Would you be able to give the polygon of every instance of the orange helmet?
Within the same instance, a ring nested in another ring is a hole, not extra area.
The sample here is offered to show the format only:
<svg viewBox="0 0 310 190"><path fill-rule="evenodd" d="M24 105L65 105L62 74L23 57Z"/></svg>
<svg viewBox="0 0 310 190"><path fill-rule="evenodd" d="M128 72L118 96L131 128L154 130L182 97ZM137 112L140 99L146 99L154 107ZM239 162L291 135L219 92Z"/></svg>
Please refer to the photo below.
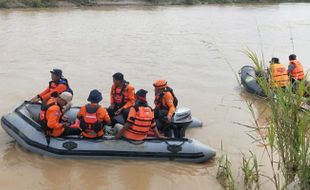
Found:
<svg viewBox="0 0 310 190"><path fill-rule="evenodd" d="M168 87L167 86L167 81L163 79L155 81L156 82L152 85L156 88L159 88L160 89Z"/></svg>

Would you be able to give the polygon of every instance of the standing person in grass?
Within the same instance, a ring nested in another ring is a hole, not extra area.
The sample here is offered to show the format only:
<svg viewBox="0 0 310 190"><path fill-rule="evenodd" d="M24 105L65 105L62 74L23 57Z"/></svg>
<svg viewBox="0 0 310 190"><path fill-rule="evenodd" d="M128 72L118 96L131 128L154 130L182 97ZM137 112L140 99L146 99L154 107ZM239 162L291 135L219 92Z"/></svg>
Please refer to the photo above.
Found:
<svg viewBox="0 0 310 190"><path fill-rule="evenodd" d="M304 70L302 64L297 60L297 56L295 54L291 54L289 57L289 60L288 73L291 78L291 82L294 84L296 81L300 81L304 79L305 75L304 74Z"/></svg>
<svg viewBox="0 0 310 190"><path fill-rule="evenodd" d="M274 87L278 87L285 88L287 87L289 83L289 79L286 67L282 64L280 63L278 58L274 57L273 57L270 62L269 70L271 78L271 86Z"/></svg>

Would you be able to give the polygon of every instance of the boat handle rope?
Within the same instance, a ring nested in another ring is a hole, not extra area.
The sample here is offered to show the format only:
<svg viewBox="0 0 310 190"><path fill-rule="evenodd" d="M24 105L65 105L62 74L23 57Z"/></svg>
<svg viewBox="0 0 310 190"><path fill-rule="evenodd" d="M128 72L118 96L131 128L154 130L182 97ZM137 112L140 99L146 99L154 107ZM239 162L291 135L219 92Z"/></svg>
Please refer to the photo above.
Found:
<svg viewBox="0 0 310 190"><path fill-rule="evenodd" d="M169 144L169 142L168 141L164 141L167 145L167 150L173 153L177 153L181 151L182 151L182 148L183 144L187 141L184 141L180 144Z"/></svg>

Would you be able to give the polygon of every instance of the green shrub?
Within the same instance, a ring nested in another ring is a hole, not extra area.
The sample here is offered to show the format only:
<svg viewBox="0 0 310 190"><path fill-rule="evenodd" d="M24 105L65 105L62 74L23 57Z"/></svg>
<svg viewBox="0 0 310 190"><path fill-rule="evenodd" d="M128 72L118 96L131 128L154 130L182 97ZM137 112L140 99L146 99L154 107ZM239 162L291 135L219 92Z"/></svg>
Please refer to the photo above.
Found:
<svg viewBox="0 0 310 190"><path fill-rule="evenodd" d="M68 0L68 1L73 3L77 5L88 6L93 5L95 2L95 0Z"/></svg>
<svg viewBox="0 0 310 190"><path fill-rule="evenodd" d="M44 7L55 7L56 5L56 0L27 0L24 2L26 6L35 8Z"/></svg>
<svg viewBox="0 0 310 190"><path fill-rule="evenodd" d="M27 0L25 3L25 5L29 6L27 7L32 7L37 8L42 6L42 4L41 0Z"/></svg>
<svg viewBox="0 0 310 190"><path fill-rule="evenodd" d="M0 0L0 8L7 8L8 7L8 3L7 0Z"/></svg>
<svg viewBox="0 0 310 190"><path fill-rule="evenodd" d="M57 4L56 0L43 0L41 1L44 7L56 7L56 3Z"/></svg>
<svg viewBox="0 0 310 190"><path fill-rule="evenodd" d="M198 0L185 0L184 3L188 5L193 5L198 4L201 2Z"/></svg>

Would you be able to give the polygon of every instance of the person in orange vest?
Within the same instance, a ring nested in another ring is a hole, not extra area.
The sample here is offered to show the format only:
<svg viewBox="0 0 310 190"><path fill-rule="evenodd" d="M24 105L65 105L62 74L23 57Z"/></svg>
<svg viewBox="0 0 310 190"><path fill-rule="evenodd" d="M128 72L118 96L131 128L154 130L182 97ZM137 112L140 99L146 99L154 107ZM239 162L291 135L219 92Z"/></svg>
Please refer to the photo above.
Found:
<svg viewBox="0 0 310 190"><path fill-rule="evenodd" d="M115 139L118 139L122 137L132 140L143 140L147 138L147 133L152 129L157 137L162 138L166 138L159 134L159 133L158 129L157 129L154 117L154 113L152 109L148 104L146 98L147 91L143 89L141 89L135 94L136 99L135 104L134 106L130 108L129 114L127 120L127 121L124 126L117 124L119 132L115 135Z"/></svg>
<svg viewBox="0 0 310 190"><path fill-rule="evenodd" d="M295 54L291 54L289 57L289 60L288 73L291 78L291 82L294 83L296 82L294 81L302 81L300 80L304 79L305 73L304 75L304 70L302 64L298 61L296 56Z"/></svg>
<svg viewBox="0 0 310 190"><path fill-rule="evenodd" d="M62 70L58 69L52 69L54 70L50 71L52 80L49 82L49 86L43 91L39 94L31 99L30 101L34 103L41 101L46 103L51 97L56 97L62 93L63 92L67 91L73 94L73 92L71 88L69 87L68 80L62 76Z"/></svg>
<svg viewBox="0 0 310 190"><path fill-rule="evenodd" d="M153 85L155 88L155 102L154 100L155 108L155 119L159 121L158 123L158 127L160 131L164 132L166 136L171 136L169 135L170 131L170 124L172 120L172 118L176 110L177 105L178 101L173 91L174 90L169 87L168 88L167 81L165 80L157 80Z"/></svg>
<svg viewBox="0 0 310 190"><path fill-rule="evenodd" d="M285 88L287 87L289 83L289 79L286 67L283 64L279 63L279 59L275 57L274 56L270 62L269 70L271 77L271 86L274 87L278 87Z"/></svg>
<svg viewBox="0 0 310 190"><path fill-rule="evenodd" d="M47 104L43 104L39 115L39 122L44 131L49 135L55 137L71 135L80 135L80 129L72 128L69 126L71 125L69 122L63 121L63 110L62 112L63 106L64 106L71 102L72 98L72 94L68 92L64 92L61 94L56 98L53 97L48 100Z"/></svg>
<svg viewBox="0 0 310 190"><path fill-rule="evenodd" d="M124 78L123 74L118 72L113 75L113 84L111 88L110 95L110 105L108 109L107 109L110 116L112 118L115 116L122 114L125 120L127 119L130 107L134 106L135 100L135 91L134 87L129 84ZM113 125L115 121L112 119Z"/></svg>
<svg viewBox="0 0 310 190"><path fill-rule="evenodd" d="M105 124L110 125L110 118L108 113L106 109L98 104L102 99L102 94L97 90L95 89L91 91L87 100L91 103L89 104L84 105L86 106L81 107L79 112L78 113L77 117L79 118L80 122L80 127L82 130L82 136L93 139L95 138L99 138L103 137L104 133L104 126Z"/></svg>

